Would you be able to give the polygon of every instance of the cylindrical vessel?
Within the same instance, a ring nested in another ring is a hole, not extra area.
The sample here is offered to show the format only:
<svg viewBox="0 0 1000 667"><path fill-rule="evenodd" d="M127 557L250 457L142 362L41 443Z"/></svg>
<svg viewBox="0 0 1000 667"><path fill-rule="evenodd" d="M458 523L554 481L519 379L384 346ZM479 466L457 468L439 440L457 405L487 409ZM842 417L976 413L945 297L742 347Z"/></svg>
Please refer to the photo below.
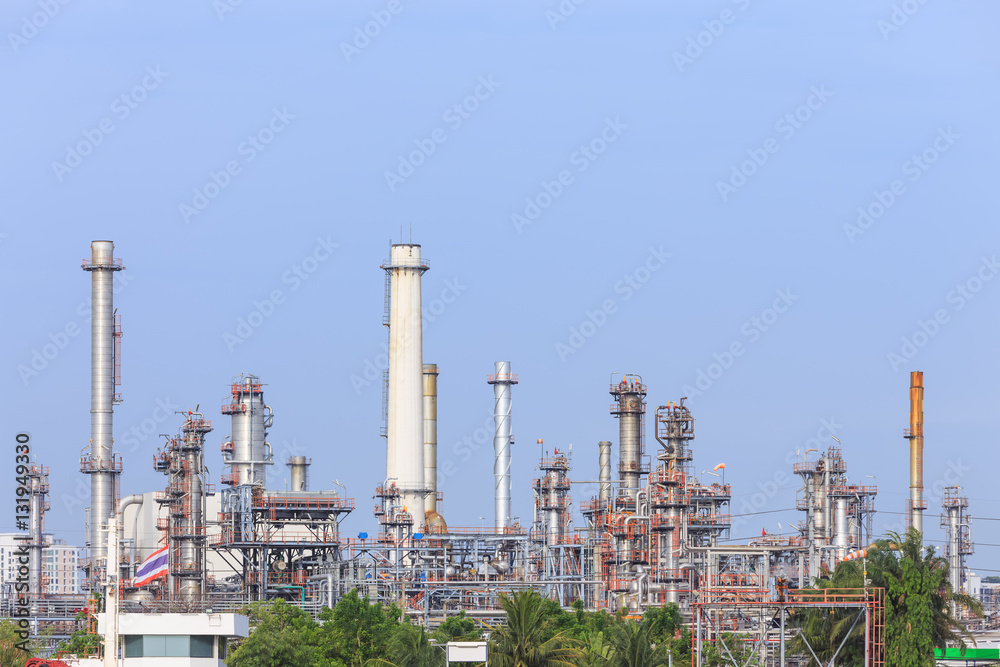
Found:
<svg viewBox="0 0 1000 667"><path fill-rule="evenodd" d="M645 387L637 376L626 375L619 385L612 385L610 393L616 398L616 405L612 405L612 410L619 420L619 467L620 493L637 499L641 483L643 448L643 420L645 408Z"/></svg>
<svg viewBox="0 0 1000 667"><path fill-rule="evenodd" d="M923 449L924 445L923 430L923 400L924 396L923 375L922 371L913 371L911 375L909 427L910 451L910 485L911 527L919 532L923 533Z"/></svg>
<svg viewBox="0 0 1000 667"><path fill-rule="evenodd" d="M427 492L424 505L425 514L437 512L437 401L437 379L439 372L436 364L423 364L423 412L424 434L424 481Z"/></svg>
<svg viewBox="0 0 1000 667"><path fill-rule="evenodd" d="M421 260L419 244L394 244L391 249L391 258L382 268L390 273L389 354L387 436L387 480L394 481L399 490L401 507L412 516L412 531L422 532L425 522L424 512L425 496L423 390L421 276L428 266Z"/></svg>
<svg viewBox="0 0 1000 667"><path fill-rule="evenodd" d="M954 506L947 508L949 531L949 577L952 588L954 592L964 592L961 588L961 573L960 534L960 521L959 514L960 510L958 506Z"/></svg>
<svg viewBox="0 0 1000 667"><path fill-rule="evenodd" d="M46 509L46 495L48 491L47 475L41 466L31 465L28 477L29 503L29 592L34 599L42 594L42 558L44 546L43 523L44 514Z"/></svg>
<svg viewBox="0 0 1000 667"><path fill-rule="evenodd" d="M114 392L115 387L113 282L114 272L123 268L113 255L114 243L107 240L98 240L91 243L92 257L82 267L91 272L92 285L91 308L92 317L91 328L91 437L89 461L84 461L84 470L91 475L90 539L91 577L96 576L101 568L96 564L107 555L107 544L105 527L113 511L117 474L113 451L112 428Z"/></svg>
<svg viewBox="0 0 1000 667"><path fill-rule="evenodd" d="M495 374L487 380L494 388L494 414L495 430L494 445L495 461L494 466L495 488L495 528L500 531L511 525L511 481L510 477L512 429L511 420L511 385L518 383L516 377L512 375L510 362L499 361L495 363Z"/></svg>
<svg viewBox="0 0 1000 667"><path fill-rule="evenodd" d="M547 472L548 502L547 518L548 546L553 546L563 542L562 536L560 492L560 475L558 470L551 469Z"/></svg>
<svg viewBox="0 0 1000 667"><path fill-rule="evenodd" d="M266 441L267 431L273 423L273 415L270 406L265 405L263 398L262 385L258 377L246 374L231 386L232 399L231 403L223 407L223 414L231 414L232 423L231 444L232 456L225 461L231 465L231 484L236 485L258 485L266 488L266 466L274 464Z"/></svg>
<svg viewBox="0 0 1000 667"><path fill-rule="evenodd" d="M611 453L612 443L609 441L601 441L598 443L599 451L599 498L602 503L610 502L611 498L611 477L612 473L611 458Z"/></svg>
<svg viewBox="0 0 1000 667"><path fill-rule="evenodd" d="M835 509L835 522L834 545L836 548L838 560L842 558L847 554L848 538L848 521L847 514L848 498L839 496L834 499Z"/></svg>
<svg viewBox="0 0 1000 667"><path fill-rule="evenodd" d="M290 491L304 491L308 490L308 484L307 480L308 474L309 460L304 456L294 456L289 459L287 464L290 470Z"/></svg>

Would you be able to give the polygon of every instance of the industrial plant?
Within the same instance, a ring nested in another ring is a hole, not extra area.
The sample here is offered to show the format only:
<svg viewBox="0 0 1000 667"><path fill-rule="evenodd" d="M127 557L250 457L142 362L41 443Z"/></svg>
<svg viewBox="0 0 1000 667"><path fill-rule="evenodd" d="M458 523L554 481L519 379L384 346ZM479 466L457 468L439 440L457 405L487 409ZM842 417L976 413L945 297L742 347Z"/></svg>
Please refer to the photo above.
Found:
<svg viewBox="0 0 1000 667"><path fill-rule="evenodd" d="M609 395L608 424L617 419L617 439L566 446L537 441L543 453L530 487L511 484L519 378L516 359L484 362L484 403L494 396L493 522L473 527L450 526L437 488L438 366L423 359L421 280L429 266L416 243L396 243L383 263L389 364L383 380L385 476L372 493L376 503L359 508L343 489L313 488L307 455L277 461L268 437L281 406L266 403L266 378L248 374L218 380L228 397L215 415L200 407L176 415L177 435L165 439L150 459L132 458L128 466L150 465L163 475L163 487L121 497L120 482L124 463L112 440L114 408L119 402L121 330L113 301L112 276L125 268L111 241L94 241L82 268L90 274L93 317L91 328L91 429L89 445L78 463L90 487L83 594L49 594L42 579L43 520L48 504L48 461L31 463L25 477L30 518L27 540L32 634L57 640L77 628L79 609L103 618L104 631L114 638L110 615L115 605L122 614L236 612L252 601L282 598L314 614L355 590L372 600L395 604L415 622L432 628L458 612L491 624L504 620L499 595L529 588L565 607L581 603L585 609L640 615L647 609L675 602L698 641L737 631L759 640L771 664L785 664L786 609L819 606L853 608L864 614L868 644L876 652L883 642L881 588L819 600L805 589L842 561L862 557L871 542L878 488L849 467L838 441L801 453L790 471L802 481L795 503L802 517L791 537L765 534L741 544L732 543L732 487L698 449L695 414L685 396L664 396L637 373L616 374L593 389ZM965 562L973 547L968 501L958 486L947 488L940 509L953 588L972 593L972 576ZM929 523L923 485L923 373L910 373L908 439L911 472L906 524L922 532ZM512 497L533 497L530 525L512 516ZM598 480L574 478L574 458L598 462ZM287 467L290 483L284 491L268 484L276 466ZM573 497L574 483L596 483L596 497ZM224 466L222 478L210 478L207 469ZM4 615L14 615L12 597L6 596ZM487 509L489 497L468 499Z"/></svg>

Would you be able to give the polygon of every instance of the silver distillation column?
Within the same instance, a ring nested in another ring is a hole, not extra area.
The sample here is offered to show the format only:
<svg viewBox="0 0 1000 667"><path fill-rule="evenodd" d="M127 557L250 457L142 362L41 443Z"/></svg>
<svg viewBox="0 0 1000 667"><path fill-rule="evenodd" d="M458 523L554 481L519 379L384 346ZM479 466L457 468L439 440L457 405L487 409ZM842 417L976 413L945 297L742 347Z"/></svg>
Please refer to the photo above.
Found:
<svg viewBox="0 0 1000 667"><path fill-rule="evenodd" d="M495 460L494 467L495 489L495 528L499 534L511 526L511 480L510 476L511 460L511 450L513 442L511 419L511 386L518 383L517 376L512 374L510 362L498 360L495 364L495 374L488 376L488 383L494 386L494 417L495 427L494 446Z"/></svg>
<svg viewBox="0 0 1000 667"><path fill-rule="evenodd" d="M272 425L274 415L271 407L264 403L261 380L254 375L244 375L231 385L232 402L223 406L221 412L232 417L232 432L227 442L222 445L224 463L230 466L230 475L224 476L223 481L234 486L247 485L258 485L266 489L266 467L273 464L271 445L266 441L267 431Z"/></svg>
<svg viewBox="0 0 1000 667"><path fill-rule="evenodd" d="M82 269L91 273L92 286L91 305L92 314L91 333L91 434L89 455L81 456L81 472L91 476L91 502L89 514L89 580L92 588L101 580L107 552L106 525L113 512L122 460L113 453L113 406L116 402L115 345L116 335L113 284L114 273L124 269L121 260L113 257L114 243L107 240L98 240L91 243L92 257L83 261Z"/></svg>

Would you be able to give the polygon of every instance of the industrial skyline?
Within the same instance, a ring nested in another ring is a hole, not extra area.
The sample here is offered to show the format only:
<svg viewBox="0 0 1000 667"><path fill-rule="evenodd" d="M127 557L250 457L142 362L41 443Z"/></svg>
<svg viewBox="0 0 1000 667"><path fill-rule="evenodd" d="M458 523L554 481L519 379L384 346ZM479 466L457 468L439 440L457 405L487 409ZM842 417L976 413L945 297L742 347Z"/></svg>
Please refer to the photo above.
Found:
<svg viewBox="0 0 1000 667"><path fill-rule="evenodd" d="M71 4L12 52L2 71L12 89L30 91L37 103L11 110L2 176L8 215L0 230L11 322L0 335L9 354L4 385L16 429L29 431L39 463L50 468L51 504L45 531L82 547L91 485L77 469L90 435L90 287L79 266L92 239L113 239L127 270L114 273L114 305L122 319L122 379L112 434L123 463L121 496L165 487L152 457L193 408L217 423L235 378L256 375L274 412L269 488L291 486L288 456L308 456L312 488L340 488L363 508L385 476L381 392L388 361L382 270L391 241L420 243L432 268L423 276L423 362L437 364L437 488L449 526L493 524L495 388L484 382L498 360L509 361L520 382L512 388L511 515L530 525L537 460L573 444L573 478L598 480L598 441L619 441L606 390L613 372L641 374L651 408L682 398L698 419L697 473L724 462L736 538L792 534L800 479L791 471L806 450L840 444L855 483L872 474L879 489L873 532L902 528L909 487L909 372L925 372L924 523L929 544L944 546L938 518L946 486L962 486L977 543L969 566L986 577L999 567L1000 507L994 490L997 304L999 234L989 212L998 138L993 117L997 64L986 27L997 8L979 2L968 11L930 4L888 33L891 6L780 8L741 2L726 6L737 20L713 36L717 8L647 4L612 9L589 3L561 21L541 7L453 6L454 26L441 28L434 11L411 3L362 48L354 39L378 9L241 7L220 17L204 7L82 11ZM219 450L228 430L207 434L205 461L212 484L226 471ZM18 36L38 4L15 2L2 24ZM74 58L58 58L58 46L77 34L101 37ZM374 532L378 521L365 509L345 518L344 533ZM164 27L198 25L192 44L180 48ZM599 485L573 485L575 519ZM271 39L276 24L294 26L296 38Z"/></svg>

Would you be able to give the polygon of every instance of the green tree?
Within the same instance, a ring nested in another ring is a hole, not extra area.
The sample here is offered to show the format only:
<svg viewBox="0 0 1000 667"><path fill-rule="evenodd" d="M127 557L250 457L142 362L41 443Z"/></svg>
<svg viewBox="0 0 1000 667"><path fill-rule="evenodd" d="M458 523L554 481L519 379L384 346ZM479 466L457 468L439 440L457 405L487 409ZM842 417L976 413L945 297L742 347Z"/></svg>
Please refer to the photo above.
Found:
<svg viewBox="0 0 1000 667"><path fill-rule="evenodd" d="M604 631L587 631L582 638L582 645L583 655L579 661L579 667L611 667L614 655L614 648L610 642L606 640Z"/></svg>
<svg viewBox="0 0 1000 667"><path fill-rule="evenodd" d="M57 653L66 653L79 656L97 656L103 645L103 636L89 632L88 612L83 611L76 614L75 618L77 629L64 641L56 649Z"/></svg>
<svg viewBox="0 0 1000 667"><path fill-rule="evenodd" d="M553 626L563 623L562 615L548 613L551 607L535 591L525 590L510 596L500 594L500 601L506 613L506 625L494 629L490 641L489 649L490 653L489 662L495 667L576 667L576 661L583 657L583 652L578 648L579 643L571 637L565 629L553 632Z"/></svg>
<svg viewBox="0 0 1000 667"><path fill-rule="evenodd" d="M20 635L21 630L16 621L2 620L0 624L0 665L7 667L23 667L26 661L35 655L35 647L31 642Z"/></svg>
<svg viewBox="0 0 1000 667"><path fill-rule="evenodd" d="M322 664L322 654L317 641L317 624L308 614L280 599L267 602L256 602L251 604L247 611L253 631L230 655L227 661L228 667L318 667Z"/></svg>
<svg viewBox="0 0 1000 667"><path fill-rule="evenodd" d="M475 620L467 616L465 611L461 610L458 615L448 617L432 634L432 639L439 644L444 644L450 641L475 641L481 639L482 631L477 626Z"/></svg>
<svg viewBox="0 0 1000 667"><path fill-rule="evenodd" d="M384 659L388 654L390 641L399 627L400 610L394 605L386 609L380 605L370 603L368 598L359 598L357 591L353 589L339 601L334 609L325 608L318 617L324 622L319 631L319 641L324 656L333 666L360 667L371 659Z"/></svg>
<svg viewBox="0 0 1000 667"><path fill-rule="evenodd" d="M639 623L630 619L622 619L612 637L611 642L613 649L610 661L610 667L657 667L668 662L668 649L662 644L654 648L653 625L646 623Z"/></svg>
<svg viewBox="0 0 1000 667"><path fill-rule="evenodd" d="M365 663L366 667L443 667L446 663L444 651L439 647L431 644L429 637L423 628L406 622L399 625L388 643L387 650L388 659L380 658L370 659Z"/></svg>
<svg viewBox="0 0 1000 667"><path fill-rule="evenodd" d="M963 606L977 614L982 612L981 604L966 594L952 590L949 581L947 560L935 555L933 547L923 547L920 533L911 529L905 537L890 532L887 539L879 540L867 555L867 571L872 587L885 589L885 663L898 667L933 667L935 649L954 643L963 648L972 635L952 613L952 604ZM859 665L863 663L864 647L864 618L854 625L859 611L833 609L802 611L792 618L821 661L828 661L843 641L844 645L837 659L837 665ZM818 581L816 587L822 589L863 588L862 562L855 561L841 562L829 578ZM799 638L791 648L798 653L809 653Z"/></svg>

